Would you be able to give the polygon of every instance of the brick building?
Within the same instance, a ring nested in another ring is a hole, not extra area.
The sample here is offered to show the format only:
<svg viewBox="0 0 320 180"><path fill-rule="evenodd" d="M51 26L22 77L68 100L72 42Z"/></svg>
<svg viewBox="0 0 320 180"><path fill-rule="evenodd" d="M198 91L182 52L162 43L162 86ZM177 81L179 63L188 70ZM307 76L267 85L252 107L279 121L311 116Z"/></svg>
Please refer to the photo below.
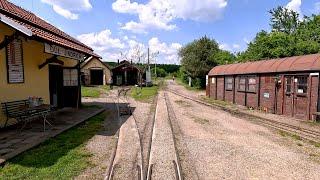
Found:
<svg viewBox="0 0 320 180"><path fill-rule="evenodd" d="M262 110L266 112L294 117L300 119L307 120L316 118L316 114L320 111L319 102L319 83L320 61L320 54L300 56L285 58L233 64L214 67L208 74L207 89L207 96L211 98L249 107Z"/></svg>

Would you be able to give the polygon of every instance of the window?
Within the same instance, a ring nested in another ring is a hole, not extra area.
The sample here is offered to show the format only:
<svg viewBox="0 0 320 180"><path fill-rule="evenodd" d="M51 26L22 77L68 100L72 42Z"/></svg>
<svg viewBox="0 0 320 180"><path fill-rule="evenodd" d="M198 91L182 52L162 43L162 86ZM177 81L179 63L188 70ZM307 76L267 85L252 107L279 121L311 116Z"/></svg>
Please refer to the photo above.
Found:
<svg viewBox="0 0 320 180"><path fill-rule="evenodd" d="M248 84L247 88L248 86L247 91L250 92L256 92L256 77L248 77Z"/></svg>
<svg viewBox="0 0 320 180"><path fill-rule="evenodd" d="M18 39L16 39L9 43L6 48L7 56L6 62L7 60L7 70L8 78L7 76L8 83L23 83L24 81L24 71L23 60L22 45L22 41Z"/></svg>
<svg viewBox="0 0 320 180"><path fill-rule="evenodd" d="M233 78L231 77L226 77L225 82L225 89L228 90L232 91L233 89Z"/></svg>
<svg viewBox="0 0 320 180"><path fill-rule="evenodd" d="M308 77L306 76L299 76L301 77L297 77L297 94L305 94L307 93L308 85Z"/></svg>
<svg viewBox="0 0 320 180"><path fill-rule="evenodd" d="M245 91L246 89L246 77L241 77L243 76L239 77L239 80L238 91Z"/></svg>
<svg viewBox="0 0 320 180"><path fill-rule="evenodd" d="M64 69L63 72L63 78L64 86L78 86L78 70L76 69Z"/></svg>
<svg viewBox="0 0 320 180"><path fill-rule="evenodd" d="M286 88L286 94L291 94L292 92L292 77L287 77L285 78Z"/></svg>
<svg viewBox="0 0 320 180"><path fill-rule="evenodd" d="M215 83L216 78L213 77L211 81L212 81L212 84L216 84Z"/></svg>

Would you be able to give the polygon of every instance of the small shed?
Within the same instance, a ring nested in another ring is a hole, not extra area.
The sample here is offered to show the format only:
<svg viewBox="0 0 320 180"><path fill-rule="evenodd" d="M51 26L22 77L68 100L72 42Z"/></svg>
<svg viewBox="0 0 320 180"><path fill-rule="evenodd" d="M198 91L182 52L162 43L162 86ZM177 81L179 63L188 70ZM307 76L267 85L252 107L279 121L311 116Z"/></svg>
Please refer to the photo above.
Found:
<svg viewBox="0 0 320 180"><path fill-rule="evenodd" d="M134 65L130 62L126 60L122 60L124 61L118 62L118 65L114 68L112 69L113 79L113 84L118 86L125 85L135 85L139 83L142 77L142 70Z"/></svg>
<svg viewBox="0 0 320 180"><path fill-rule="evenodd" d="M225 101L253 108L262 110L266 112L290 116L300 119L311 119L315 120L316 116L320 110L319 88L320 54L309 55L299 56L277 59L266 60L218 66L216 66L208 73L207 88L207 96L217 100Z"/></svg>
<svg viewBox="0 0 320 180"><path fill-rule="evenodd" d="M83 85L106 85L111 83L112 81L111 82L112 75L111 70L108 65L100 60L99 58L95 57L92 56L81 65L81 81Z"/></svg>

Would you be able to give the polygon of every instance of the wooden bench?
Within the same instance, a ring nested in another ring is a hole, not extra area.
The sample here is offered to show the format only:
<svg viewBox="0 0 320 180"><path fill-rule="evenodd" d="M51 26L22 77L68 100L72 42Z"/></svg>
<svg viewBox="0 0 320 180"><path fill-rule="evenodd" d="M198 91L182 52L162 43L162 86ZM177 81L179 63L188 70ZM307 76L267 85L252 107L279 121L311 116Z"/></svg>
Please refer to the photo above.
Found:
<svg viewBox="0 0 320 180"><path fill-rule="evenodd" d="M37 117L41 117L45 118L44 120L46 121L46 116L51 112L51 108L42 108L44 109L38 108L30 108L29 100L20 100L18 101L14 101L1 103L3 113L7 116L6 121L3 127L1 128L4 128L8 126L8 121L11 119L15 119L18 123L22 123L23 125L21 129L22 130L28 122L32 121L33 119Z"/></svg>

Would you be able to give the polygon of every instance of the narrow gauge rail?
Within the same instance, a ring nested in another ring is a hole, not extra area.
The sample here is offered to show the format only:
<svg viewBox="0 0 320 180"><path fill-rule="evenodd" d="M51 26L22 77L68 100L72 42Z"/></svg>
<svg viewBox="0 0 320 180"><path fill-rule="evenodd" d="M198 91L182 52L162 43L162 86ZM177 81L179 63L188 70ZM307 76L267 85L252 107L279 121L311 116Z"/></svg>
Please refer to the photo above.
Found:
<svg viewBox="0 0 320 180"><path fill-rule="evenodd" d="M183 180L183 178L181 168L181 164L179 159L179 155L177 149L177 145L176 140L173 129L172 120L175 120L176 118L175 114L171 105L170 101L169 101L167 93L164 93L165 99L168 115L168 120L170 128L172 133L174 145L175 152L177 159L172 161L173 164L172 164L175 171L175 176L177 180ZM149 161L148 166L147 176L146 178L147 180L151 180L152 178L153 168L154 164L151 164ZM154 130L154 121L153 123L153 132ZM152 150L148 151L151 152L151 151ZM152 145L152 140L151 143ZM150 148L151 150L151 145Z"/></svg>
<svg viewBox="0 0 320 180"><path fill-rule="evenodd" d="M128 109L129 113L133 118L135 122L135 127L138 131L139 141L140 147L141 161L139 164L141 165L137 165L138 178L139 180L143 180L143 161L142 144L140 134L140 133L137 126L137 121L129 105ZM108 170L107 175L105 178L105 180L112 180L115 173L114 170L115 162L114 162L118 148L119 138L120 130L120 126L119 129L117 133L117 140L115 149L111 159L110 165ZM119 98L121 95L121 93L124 93L125 101L126 103L130 103L129 102L126 95L128 91L128 90L121 89L118 93L118 97L117 101L118 102L114 101L115 107L116 105L117 115L118 120L120 123L120 111L119 102Z"/></svg>
<svg viewBox="0 0 320 180"><path fill-rule="evenodd" d="M166 92L164 93L165 99L169 119L169 123L171 130L173 138L174 145L175 151L177 158L177 159L173 161L174 166L176 175L176 179L178 180L182 180L183 179L181 169L180 157L177 148L177 144L175 136L173 129L172 121L177 119L176 118L176 117L172 106L167 93Z"/></svg>
<svg viewBox="0 0 320 180"><path fill-rule="evenodd" d="M190 100L195 102L212 108L219 109L226 111L234 115L242 115L250 119L254 119L258 120L258 123L275 129L287 132L293 134L297 135L304 139L319 143L320 141L320 132L308 129L303 128L288 124L280 122L265 118L259 117L254 115L250 115L241 112L226 108L223 106L217 105L213 105L194 98L188 96L172 90L168 89L167 90L167 91L179 96Z"/></svg>

